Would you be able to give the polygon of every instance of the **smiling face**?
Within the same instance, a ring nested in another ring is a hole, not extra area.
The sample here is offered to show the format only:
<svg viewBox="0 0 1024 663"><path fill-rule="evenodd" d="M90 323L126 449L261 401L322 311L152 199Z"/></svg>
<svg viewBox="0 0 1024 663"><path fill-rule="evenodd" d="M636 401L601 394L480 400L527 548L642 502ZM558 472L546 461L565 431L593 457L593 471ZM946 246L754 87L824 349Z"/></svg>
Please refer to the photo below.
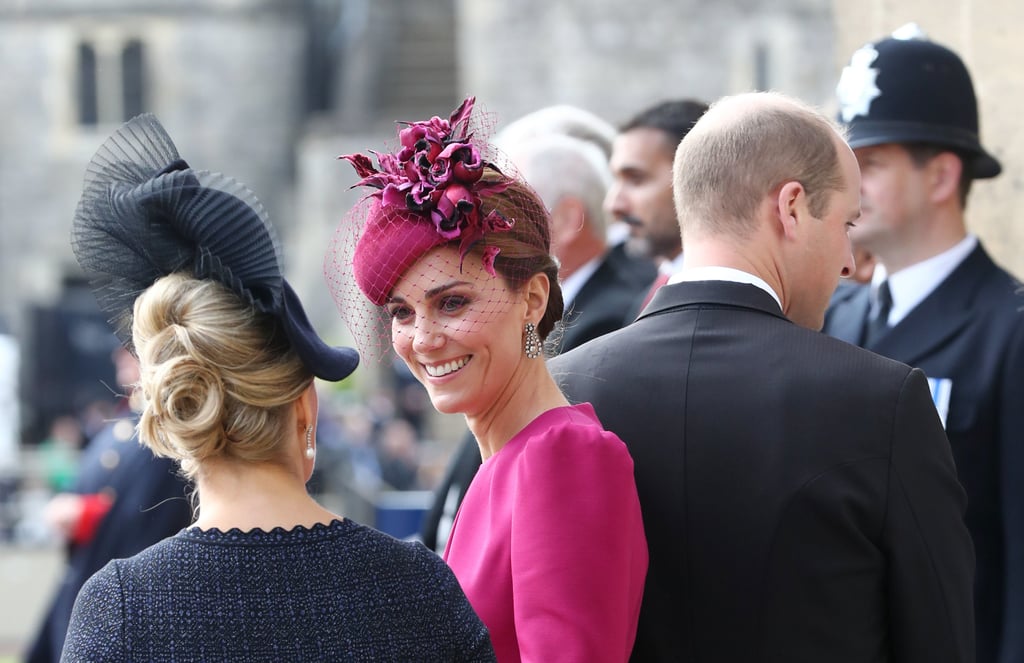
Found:
<svg viewBox="0 0 1024 663"><path fill-rule="evenodd" d="M392 345L419 382L424 384L435 408L441 413L461 413L475 417L493 406L526 360L523 349L524 324L540 316L530 313L525 294L511 290L502 277L489 275L476 251L467 255L460 271L458 250L450 246L442 246L428 252L408 269L397 282L386 305L391 321Z"/></svg>

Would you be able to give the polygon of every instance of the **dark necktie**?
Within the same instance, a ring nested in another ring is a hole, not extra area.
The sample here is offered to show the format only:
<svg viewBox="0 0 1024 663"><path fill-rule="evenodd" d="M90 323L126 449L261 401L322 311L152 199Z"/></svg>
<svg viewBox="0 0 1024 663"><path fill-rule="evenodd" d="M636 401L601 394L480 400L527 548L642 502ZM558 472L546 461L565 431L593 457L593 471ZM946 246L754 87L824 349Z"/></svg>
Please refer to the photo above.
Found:
<svg viewBox="0 0 1024 663"><path fill-rule="evenodd" d="M868 320L865 327L864 346L871 346L888 331L890 327L888 321L892 306L892 295L887 281L883 281L880 285L877 292L878 308L877 315Z"/></svg>

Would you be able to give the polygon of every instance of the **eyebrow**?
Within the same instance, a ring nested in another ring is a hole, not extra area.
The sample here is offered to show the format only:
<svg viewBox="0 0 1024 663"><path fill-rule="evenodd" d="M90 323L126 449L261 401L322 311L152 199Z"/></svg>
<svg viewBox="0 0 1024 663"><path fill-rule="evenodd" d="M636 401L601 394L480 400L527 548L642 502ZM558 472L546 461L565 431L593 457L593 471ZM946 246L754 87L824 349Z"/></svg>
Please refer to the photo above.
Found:
<svg viewBox="0 0 1024 663"><path fill-rule="evenodd" d="M433 288L425 293L425 299L431 299L448 290L461 286L470 285L470 283L465 281L453 281ZM388 299L387 303L405 303L405 300L401 297L397 296L393 296Z"/></svg>
<svg viewBox="0 0 1024 663"><path fill-rule="evenodd" d="M639 164L631 163L626 163L616 168L612 167L613 174L624 176L639 176L646 175L649 171Z"/></svg>

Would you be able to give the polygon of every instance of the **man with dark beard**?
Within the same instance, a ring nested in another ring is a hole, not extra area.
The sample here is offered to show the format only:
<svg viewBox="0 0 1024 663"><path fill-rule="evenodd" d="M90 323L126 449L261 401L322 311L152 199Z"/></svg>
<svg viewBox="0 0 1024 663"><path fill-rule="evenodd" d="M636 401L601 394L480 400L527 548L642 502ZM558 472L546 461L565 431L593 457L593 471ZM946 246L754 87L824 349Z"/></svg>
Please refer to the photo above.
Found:
<svg viewBox="0 0 1024 663"><path fill-rule="evenodd" d="M707 110L707 104L690 98L663 102L643 110L622 125L613 143L610 164L614 179L605 201L606 208L613 218L628 225L630 234L627 247L630 251L650 257L659 264L659 275L648 292L637 304L635 313L639 313L655 290L666 282L681 262L683 249L672 196L672 166L676 147L693 125Z"/></svg>

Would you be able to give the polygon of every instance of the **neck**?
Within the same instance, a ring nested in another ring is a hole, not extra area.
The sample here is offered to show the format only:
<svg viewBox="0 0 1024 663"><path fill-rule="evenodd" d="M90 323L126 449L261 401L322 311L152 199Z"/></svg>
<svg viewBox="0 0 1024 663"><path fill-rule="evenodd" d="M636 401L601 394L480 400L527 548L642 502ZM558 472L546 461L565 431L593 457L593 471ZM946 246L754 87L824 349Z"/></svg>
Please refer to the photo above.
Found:
<svg viewBox="0 0 1024 663"><path fill-rule="evenodd" d="M466 416L467 424L479 443L482 460L486 460L502 449L508 441L539 415L554 408L566 406L568 402L549 373L542 358L529 359L524 356L521 363L522 370L516 374L492 405L482 413Z"/></svg>
<svg viewBox="0 0 1024 663"><path fill-rule="evenodd" d="M301 524L308 528L318 523L326 524L339 517L323 508L307 493L303 477L296 471L270 461L248 463L230 459L217 459L205 461L198 479L199 513L195 525L203 529L217 528L223 531L234 528L246 531L258 528L268 532L275 527L289 529Z"/></svg>
<svg viewBox="0 0 1024 663"><path fill-rule="evenodd" d="M688 246L682 265L683 269L703 267L723 267L736 269L757 276L766 282L772 289L781 294L781 280L774 261L767 259L767 254L761 255L753 251L744 251L741 244L734 245L725 242L707 241L693 241Z"/></svg>
<svg viewBox="0 0 1024 663"><path fill-rule="evenodd" d="M943 253L954 247L967 236L965 231L963 234L944 237L941 241L933 241L921 246L908 245L904 247L888 247L879 251L876 255L878 262L884 266L887 274L891 275Z"/></svg>

